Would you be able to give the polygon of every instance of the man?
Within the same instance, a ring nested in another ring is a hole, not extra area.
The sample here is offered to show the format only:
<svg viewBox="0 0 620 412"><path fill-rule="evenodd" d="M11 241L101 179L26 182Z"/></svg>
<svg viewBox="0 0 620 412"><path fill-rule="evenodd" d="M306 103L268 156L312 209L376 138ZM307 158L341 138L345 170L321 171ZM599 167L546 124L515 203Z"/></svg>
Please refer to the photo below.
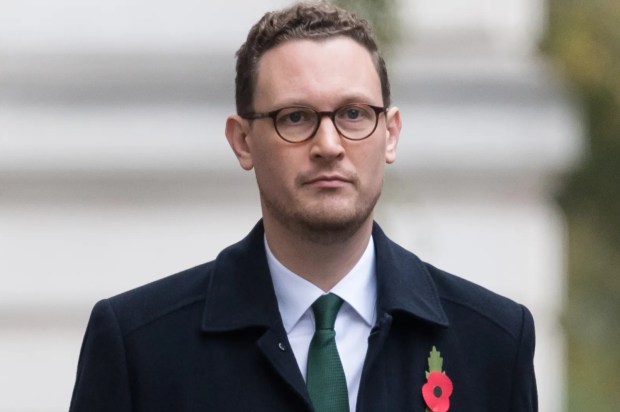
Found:
<svg viewBox="0 0 620 412"><path fill-rule="evenodd" d="M373 210L381 192L385 165L394 162L401 125L400 109L390 106L390 89L385 66L366 21L325 3L309 3L266 14L252 29L238 53L236 87L237 114L226 119L226 137L242 168L255 171L263 218L244 240L222 251L216 260L96 304L83 343L71 411L448 411L536 411L537 405L533 366L534 336L532 316L524 307L431 266L389 240L373 220Z"/></svg>

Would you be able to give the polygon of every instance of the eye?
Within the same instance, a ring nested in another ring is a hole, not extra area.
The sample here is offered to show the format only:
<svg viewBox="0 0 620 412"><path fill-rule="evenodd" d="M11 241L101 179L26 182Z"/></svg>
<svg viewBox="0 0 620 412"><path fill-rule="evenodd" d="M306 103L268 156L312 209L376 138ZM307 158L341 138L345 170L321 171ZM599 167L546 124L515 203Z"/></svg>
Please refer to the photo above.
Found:
<svg viewBox="0 0 620 412"><path fill-rule="evenodd" d="M286 108L281 111L277 116L276 120L278 125L285 126L291 126L304 124L309 123L313 123L316 116L313 111L305 108Z"/></svg>
<svg viewBox="0 0 620 412"><path fill-rule="evenodd" d="M353 120L358 118L360 115L360 110L357 108L353 107L345 110L345 112L344 116L349 119Z"/></svg>
<svg viewBox="0 0 620 412"><path fill-rule="evenodd" d="M337 113L337 117L342 121L351 122L368 120L373 118L374 112L369 108L365 107L361 105L352 105L341 108Z"/></svg>
<svg viewBox="0 0 620 412"><path fill-rule="evenodd" d="M303 118L303 116L301 112L297 111L295 112L293 112L286 115L286 120L293 123L296 123L302 120Z"/></svg>

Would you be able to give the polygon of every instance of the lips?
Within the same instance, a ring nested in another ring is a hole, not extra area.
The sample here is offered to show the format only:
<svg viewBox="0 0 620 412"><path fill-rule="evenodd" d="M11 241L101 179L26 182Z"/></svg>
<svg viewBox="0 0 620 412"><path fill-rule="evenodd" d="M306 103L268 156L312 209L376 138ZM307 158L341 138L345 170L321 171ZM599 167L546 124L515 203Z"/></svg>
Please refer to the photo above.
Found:
<svg viewBox="0 0 620 412"><path fill-rule="evenodd" d="M325 188L337 188L342 187L346 185L353 184L354 179L350 177L346 176L342 174L318 174L320 175L302 177L301 181L302 185L309 186Z"/></svg>
<svg viewBox="0 0 620 412"><path fill-rule="evenodd" d="M312 178L305 183L310 184L321 182L339 182L350 183L349 179L339 175L323 175Z"/></svg>

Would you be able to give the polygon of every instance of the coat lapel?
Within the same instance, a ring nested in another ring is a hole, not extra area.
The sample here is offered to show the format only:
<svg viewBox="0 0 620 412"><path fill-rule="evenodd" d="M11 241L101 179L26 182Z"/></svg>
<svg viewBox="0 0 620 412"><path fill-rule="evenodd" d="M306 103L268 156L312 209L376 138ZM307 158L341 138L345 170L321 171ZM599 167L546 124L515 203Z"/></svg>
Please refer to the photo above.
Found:
<svg viewBox="0 0 620 412"><path fill-rule="evenodd" d="M223 250L216 259L212 276L209 283L202 321L202 331L208 333L223 333L252 328L258 328L263 330L256 343L271 366L298 395L310 406L310 402L302 375L288 341L281 319L264 249L264 230L261 220L242 241Z"/></svg>
<svg viewBox="0 0 620 412"><path fill-rule="evenodd" d="M399 410L419 410L423 410L423 402L419 391L423 383L425 366L424 362L428 354L424 340L404 338L403 329L395 330L397 323L411 325L420 332L415 334L421 339L429 329L441 330L446 328L449 324L430 274L422 262L414 255L389 240L376 223L373 228L373 237L376 255L377 297L377 321L370 334L367 354L364 365L358 398L357 411ZM413 367L414 371L419 369L419 374L410 375L403 371Z"/></svg>
<svg viewBox="0 0 620 412"><path fill-rule="evenodd" d="M399 314L410 316L435 325L447 327L449 323L440 301L439 295L428 271L422 262L414 255L388 239L378 225L374 223L373 230L373 237L376 253L376 262L378 306L378 320L382 313Z"/></svg>

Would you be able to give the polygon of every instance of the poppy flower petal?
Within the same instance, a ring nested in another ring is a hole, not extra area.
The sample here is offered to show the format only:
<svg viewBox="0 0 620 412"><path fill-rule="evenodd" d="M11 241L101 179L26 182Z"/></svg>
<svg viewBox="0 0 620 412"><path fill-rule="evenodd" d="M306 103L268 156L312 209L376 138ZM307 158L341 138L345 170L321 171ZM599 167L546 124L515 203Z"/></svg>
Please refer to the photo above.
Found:
<svg viewBox="0 0 620 412"><path fill-rule="evenodd" d="M447 412L449 408L450 404L449 398L453 391L453 384L449 377L444 373L437 371L433 371L428 375L427 382L422 388L422 393L425 403L432 412Z"/></svg>

